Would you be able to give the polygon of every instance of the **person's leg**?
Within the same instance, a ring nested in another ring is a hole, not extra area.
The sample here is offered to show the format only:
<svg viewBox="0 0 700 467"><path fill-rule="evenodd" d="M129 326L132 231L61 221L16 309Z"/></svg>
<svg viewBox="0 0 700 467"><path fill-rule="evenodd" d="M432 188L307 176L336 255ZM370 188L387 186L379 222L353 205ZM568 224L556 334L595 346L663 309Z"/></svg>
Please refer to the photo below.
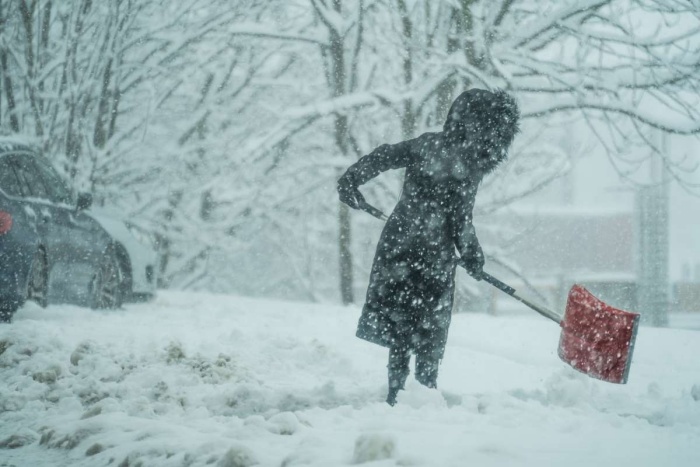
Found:
<svg viewBox="0 0 700 467"><path fill-rule="evenodd" d="M410 360L410 351L404 346L399 347L393 347L389 349L388 374L389 389L386 402L390 405L395 405L398 391L403 389L407 378L410 372L409 366Z"/></svg>
<svg viewBox="0 0 700 467"><path fill-rule="evenodd" d="M439 357L436 357L436 352L429 343L416 350L415 377L418 382L423 385L430 388L437 388L438 369L440 361Z"/></svg>
<svg viewBox="0 0 700 467"><path fill-rule="evenodd" d="M451 316L452 302L454 291L454 266L438 264L426 272L422 281L424 298L423 303L424 307L421 311L415 348L416 361L415 366L415 378L421 384L430 388L437 388L437 382L439 365L444 353Z"/></svg>
<svg viewBox="0 0 700 467"><path fill-rule="evenodd" d="M433 357L431 352L416 352L416 380L421 384L430 388L437 388L437 381L438 367L440 364L440 360Z"/></svg>

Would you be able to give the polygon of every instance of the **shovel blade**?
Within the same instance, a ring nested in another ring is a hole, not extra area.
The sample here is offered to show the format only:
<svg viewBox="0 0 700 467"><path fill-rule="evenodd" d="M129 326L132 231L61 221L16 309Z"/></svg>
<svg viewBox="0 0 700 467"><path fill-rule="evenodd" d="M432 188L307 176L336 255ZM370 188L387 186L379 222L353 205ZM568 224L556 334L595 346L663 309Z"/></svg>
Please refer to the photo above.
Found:
<svg viewBox="0 0 700 467"><path fill-rule="evenodd" d="M628 378L640 315L636 313L624 311L613 307L600 300L580 285L574 285L569 293L565 315L561 323L562 330L558 352L560 358L577 370L595 378L612 383L625 384Z"/></svg>

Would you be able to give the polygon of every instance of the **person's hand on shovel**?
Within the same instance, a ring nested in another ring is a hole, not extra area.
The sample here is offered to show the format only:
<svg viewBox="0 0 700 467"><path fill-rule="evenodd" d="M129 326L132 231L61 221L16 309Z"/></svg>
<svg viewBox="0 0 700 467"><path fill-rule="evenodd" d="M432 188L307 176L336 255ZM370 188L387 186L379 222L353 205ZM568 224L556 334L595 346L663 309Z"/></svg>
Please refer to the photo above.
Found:
<svg viewBox="0 0 700 467"><path fill-rule="evenodd" d="M469 251L465 252L461 257L459 263L466 270L469 275L478 281L482 279L484 273L483 269L485 262L484 254L479 244L477 242L476 245L469 248Z"/></svg>
<svg viewBox="0 0 700 467"><path fill-rule="evenodd" d="M338 179L337 190L339 194L340 201L354 209L361 209L361 206L366 203L365 199L354 182L350 177L345 176Z"/></svg>

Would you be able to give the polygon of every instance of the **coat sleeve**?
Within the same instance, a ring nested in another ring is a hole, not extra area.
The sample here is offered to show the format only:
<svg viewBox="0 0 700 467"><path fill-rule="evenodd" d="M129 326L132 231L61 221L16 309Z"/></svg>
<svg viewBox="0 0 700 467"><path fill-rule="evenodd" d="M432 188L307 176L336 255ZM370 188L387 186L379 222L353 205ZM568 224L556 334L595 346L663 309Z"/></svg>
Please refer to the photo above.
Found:
<svg viewBox="0 0 700 467"><path fill-rule="evenodd" d="M459 194L459 201L456 208L453 212L452 222L453 236L455 241L455 245L461 257L466 258L470 258L477 254L482 254L480 245L473 223L473 208L475 203L476 191L477 185L463 187Z"/></svg>
<svg viewBox="0 0 700 467"><path fill-rule="evenodd" d="M348 182L354 186L360 186L377 176L382 172L392 169L397 169L405 167L411 164L416 156L414 148L416 139L391 145L385 144L378 147L369 154L361 158L347 169L340 181Z"/></svg>

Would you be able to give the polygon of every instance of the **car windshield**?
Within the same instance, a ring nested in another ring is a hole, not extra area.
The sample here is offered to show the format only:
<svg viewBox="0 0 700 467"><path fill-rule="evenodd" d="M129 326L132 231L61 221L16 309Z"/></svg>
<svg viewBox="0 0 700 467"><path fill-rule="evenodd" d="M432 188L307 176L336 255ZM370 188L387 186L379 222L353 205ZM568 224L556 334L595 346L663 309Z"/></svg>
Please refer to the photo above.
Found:
<svg viewBox="0 0 700 467"><path fill-rule="evenodd" d="M0 189L6 194L10 196L22 196L22 193L19 181L9 158L0 156Z"/></svg>

